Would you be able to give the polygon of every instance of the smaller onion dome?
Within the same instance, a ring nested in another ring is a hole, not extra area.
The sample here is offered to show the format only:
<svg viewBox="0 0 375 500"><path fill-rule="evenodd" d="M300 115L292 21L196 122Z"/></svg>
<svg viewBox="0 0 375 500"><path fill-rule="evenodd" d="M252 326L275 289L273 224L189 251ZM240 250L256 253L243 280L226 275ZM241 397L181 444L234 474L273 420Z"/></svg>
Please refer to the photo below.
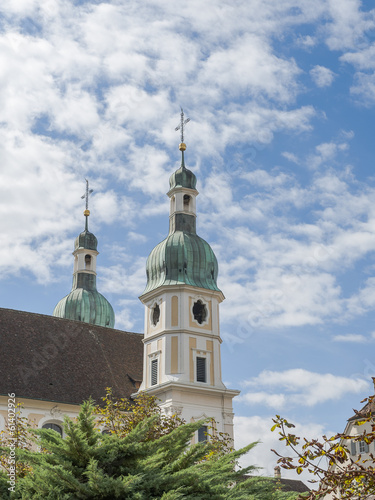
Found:
<svg viewBox="0 0 375 500"><path fill-rule="evenodd" d="M177 187L181 187L193 189L196 189L196 184L197 180L195 174L189 170L182 164L181 167L172 174L169 179L170 189Z"/></svg>
<svg viewBox="0 0 375 500"><path fill-rule="evenodd" d="M82 288L75 288L68 295L59 301L54 310L53 316L67 319L80 321L96 325L113 328L115 323L115 315L112 307L108 300L96 290L89 290Z"/></svg>
<svg viewBox="0 0 375 500"><path fill-rule="evenodd" d="M98 251L97 250L98 240L94 234L88 231L87 226L86 228L83 232L79 234L75 240L74 246L74 250L81 248Z"/></svg>

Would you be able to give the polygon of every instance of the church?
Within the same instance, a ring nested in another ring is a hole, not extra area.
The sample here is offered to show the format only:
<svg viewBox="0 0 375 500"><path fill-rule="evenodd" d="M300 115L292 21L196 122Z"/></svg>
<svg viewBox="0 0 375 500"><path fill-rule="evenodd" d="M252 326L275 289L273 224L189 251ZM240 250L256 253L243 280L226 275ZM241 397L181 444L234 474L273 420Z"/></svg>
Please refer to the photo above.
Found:
<svg viewBox="0 0 375 500"><path fill-rule="evenodd" d="M227 432L233 439L233 417L232 400L240 391L225 388L221 375L219 307L225 296L217 286L218 264L212 247L196 233L196 198L198 194L196 176L185 165L185 145L183 136L184 116L181 109L181 166L170 176L168 196L170 200L169 235L151 251L146 264L147 284L140 298L145 307L144 334L126 332L114 329L115 317L111 304L97 291L96 280L97 238L89 230L88 198L90 193L87 181L86 190L85 228L74 242L72 291L58 303L51 316L0 308L0 430L5 427L9 395L15 395L16 401L23 403L23 413L35 427L51 428L63 435L63 416L77 416L81 402L91 397L98 403L104 395L107 387L112 387L115 396L130 398L142 390L157 397L164 412L168 414L177 413L189 423L204 418L214 418L218 432ZM195 440L205 439L204 432L197 432Z"/></svg>

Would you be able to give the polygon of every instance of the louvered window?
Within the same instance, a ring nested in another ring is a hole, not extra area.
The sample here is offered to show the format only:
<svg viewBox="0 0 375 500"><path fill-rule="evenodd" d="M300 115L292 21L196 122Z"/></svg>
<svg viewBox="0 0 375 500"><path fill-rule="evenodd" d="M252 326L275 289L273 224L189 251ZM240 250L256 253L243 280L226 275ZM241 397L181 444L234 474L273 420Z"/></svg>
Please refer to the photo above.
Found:
<svg viewBox="0 0 375 500"><path fill-rule="evenodd" d="M159 360L155 359L151 361L151 385L157 385L158 381L158 361Z"/></svg>
<svg viewBox="0 0 375 500"><path fill-rule="evenodd" d="M356 455L356 443L353 441L351 441L351 453L352 455Z"/></svg>
<svg viewBox="0 0 375 500"><path fill-rule="evenodd" d="M360 441L359 444L359 452L362 453L367 453L369 451L369 447L367 443L364 441Z"/></svg>
<svg viewBox="0 0 375 500"><path fill-rule="evenodd" d="M198 429L198 442L202 442L207 441L208 437L207 436L208 429L207 426L202 426L202 427Z"/></svg>
<svg viewBox="0 0 375 500"><path fill-rule="evenodd" d="M201 357L197 357L196 359L197 377L197 381L200 382L206 382L206 358Z"/></svg>

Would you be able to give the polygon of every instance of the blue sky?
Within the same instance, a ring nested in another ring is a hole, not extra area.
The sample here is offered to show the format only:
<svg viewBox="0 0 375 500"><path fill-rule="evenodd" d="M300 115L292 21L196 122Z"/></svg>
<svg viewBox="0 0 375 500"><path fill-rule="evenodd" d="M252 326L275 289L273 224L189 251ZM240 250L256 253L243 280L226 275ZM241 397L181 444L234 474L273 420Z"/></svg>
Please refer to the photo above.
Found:
<svg viewBox="0 0 375 500"><path fill-rule="evenodd" d="M117 328L142 332L143 310L138 298L145 286L145 260L152 249L168 232L168 177L179 165L177 124L181 105L191 120L186 129L186 164L198 175L198 234L211 244L219 260L219 285L227 298L221 307L223 377L229 386L242 391L235 404L238 446L260 438L263 442L248 459L265 467L265 473L271 474L276 461L268 449L279 445L269 431L272 416L277 413L296 422L301 433L313 436L343 430L346 420L372 390L370 380L374 374L375 240L374 120L375 90L375 12L371 3L354 0L258 0L170 2L31 0L2 2L0 42L0 241L0 307L49 314L71 287L73 238L84 228L82 196L87 176L92 188L90 228L99 239L98 288L115 307Z"/></svg>

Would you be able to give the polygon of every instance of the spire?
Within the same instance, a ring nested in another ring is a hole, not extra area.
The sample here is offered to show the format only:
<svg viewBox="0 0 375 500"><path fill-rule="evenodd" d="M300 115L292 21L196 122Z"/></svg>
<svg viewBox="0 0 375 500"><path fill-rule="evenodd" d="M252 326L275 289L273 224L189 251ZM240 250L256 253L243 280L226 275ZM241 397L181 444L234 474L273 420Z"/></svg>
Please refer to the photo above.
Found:
<svg viewBox="0 0 375 500"><path fill-rule="evenodd" d="M185 169L184 152L186 149L186 145L184 142L184 127L190 120L190 118L186 118L184 121L184 114L182 106L181 109L180 117L180 121L179 125L175 128L175 132L176 131L180 130L180 139L181 141L179 145L179 149L182 153L181 164L182 169Z"/></svg>
<svg viewBox="0 0 375 500"><path fill-rule="evenodd" d="M179 149L182 154L181 163L181 167L175 172L171 176L169 181L170 183L170 190L176 187L183 187L192 189L196 190L196 178L193 172L192 172L185 167L184 152L186 149L186 145L184 142L184 128L186 124L190 121L190 118L184 118L184 113L181 107L180 122L174 131L180 130L180 140Z"/></svg>
<svg viewBox="0 0 375 500"><path fill-rule="evenodd" d="M89 189L89 183L88 179L85 179L86 183L86 189L85 194L81 196L81 199L85 199L85 207L86 207L83 213L85 217L85 231L88 231L88 218L90 214L90 212L88 208L89 195L93 192L93 189Z"/></svg>

